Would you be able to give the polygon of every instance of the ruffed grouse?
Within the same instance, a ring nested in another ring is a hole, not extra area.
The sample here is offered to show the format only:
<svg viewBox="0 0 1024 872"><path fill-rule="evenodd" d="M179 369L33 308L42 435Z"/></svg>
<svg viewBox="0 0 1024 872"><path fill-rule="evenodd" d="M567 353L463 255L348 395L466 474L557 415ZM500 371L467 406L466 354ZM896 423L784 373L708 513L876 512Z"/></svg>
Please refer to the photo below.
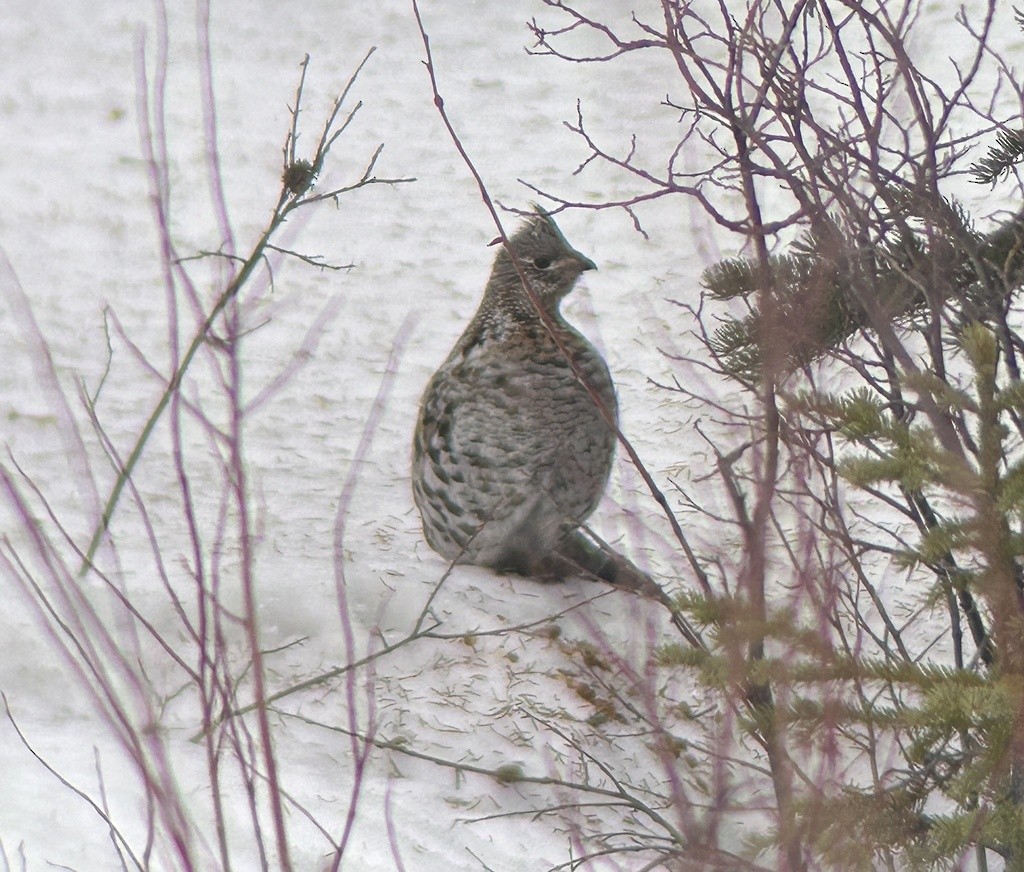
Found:
<svg viewBox="0 0 1024 872"><path fill-rule="evenodd" d="M617 436L605 417L617 418L617 401L608 368L597 350L563 319L558 307L582 273L596 265L568 243L549 214L538 208L508 241L523 275L504 246L498 252L478 312L424 391L415 433L412 470L413 489L428 544L447 559L548 579L582 571L619 585L643 591L652 582L622 556L598 545L577 528L596 508L608 480ZM570 366L563 348L604 405L603 413ZM545 325L523 285L526 278L552 326Z"/></svg>

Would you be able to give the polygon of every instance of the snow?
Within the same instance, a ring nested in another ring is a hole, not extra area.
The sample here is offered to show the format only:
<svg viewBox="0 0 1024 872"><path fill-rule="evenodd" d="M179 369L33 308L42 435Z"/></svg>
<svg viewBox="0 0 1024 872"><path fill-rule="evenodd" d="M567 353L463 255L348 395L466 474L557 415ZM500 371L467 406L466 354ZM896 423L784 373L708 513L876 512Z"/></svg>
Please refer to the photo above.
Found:
<svg viewBox="0 0 1024 872"><path fill-rule="evenodd" d="M345 583L357 657L410 633L447 566L423 542L408 483L409 444L420 391L471 315L489 270L495 229L434 108L410 4L400 0L360 5L318 0L298 4L213 0L211 34L221 166L238 251L249 250L278 195L283 144L302 57L310 54L299 150L310 147L335 96L370 46L378 46L352 92L363 104L318 189L356 179L378 143L386 145L376 172L417 179L405 185L370 187L308 211L286 228L287 246L354 269L335 273L284 261L248 292L245 395L255 397L291 362L324 311L328 322L298 373L253 413L246 430L247 469L257 512L259 613L272 691L347 663L332 560L339 494L354 474L345 527ZM624 722L600 737L587 734L604 694L594 675L642 673L652 648L673 638L658 607L578 581L552 586L460 566L444 582L431 606L438 637L415 640L384 656L347 686L344 677L286 697L273 722L283 788L337 839L349 809L354 776L351 741L333 728L376 723L378 737L428 755L490 769L508 765L529 776L602 779L555 727L620 770L657 774L663 758ZM151 77L157 50L156 14L138 0L7 0L0 21L1 240L49 348L62 386L76 404L78 380L95 392L108 364L104 309L109 305L134 343L164 372L169 364L165 296L137 124L137 46L143 41ZM578 97L590 127L611 148L625 153L636 130L641 154L668 154L678 139L678 117L652 98L670 89L672 72L655 54L610 65L574 66L526 54L526 19L550 14L532 0L451 4L428 0L422 5L447 110L496 200L522 209L536 196L518 181L595 202L632 193L630 180L597 169L569 176L586 154L562 121L575 121ZM618 387L624 429L662 486L701 465L705 451L690 427L695 414L650 385L673 372L662 351L686 351L688 326L668 299L696 299L699 272L720 254L718 241L680 200L643 207L644 239L622 213L570 211L558 219L570 243L597 261L567 305L567 314L605 353ZM580 799L571 790L454 770L395 750L373 750L343 869L408 870L548 869L570 861L595 810L572 815L512 814ZM24 737L53 770L103 805L136 852L144 849L146 811L137 773L21 590L4 580L0 688ZM95 810L34 759L6 720L0 722L0 841L11 868L119 869L110 833ZM0 406L4 443L80 543L88 541L95 500L79 474L16 299L3 301ZM221 245L206 180L193 3L170 0L167 112L172 228L183 254ZM128 653L143 657L152 692L166 700L158 730L207 868L216 868L203 746L189 741L200 725L181 676L145 635L134 643L103 585L89 581L86 592ZM593 520L594 527L673 586L689 578L639 477L620 459L610 494ZM127 495L114 523L123 585L151 622L186 651L189 645L157 574L144 529ZM159 396L160 384L140 368L123 340L112 334L113 359L98 403L102 424L118 451L129 451ZM171 577L184 586L188 541L181 519L167 431L161 427L133 477L151 511ZM214 530L222 488L206 432L192 426L186 436L203 529ZM234 775L224 786L236 868L259 867L244 792ZM316 870L331 851L327 839L294 807L287 815L295 869ZM393 350L396 375L364 458L352 472L361 438ZM102 500L113 479L80 405L75 405ZM199 400L216 386L204 351L185 383L185 397ZM659 710L690 699L665 677L656 699L639 694L633 703ZM165 841L156 846L152 869L183 868ZM26 536L5 508L4 529L24 549ZM230 580L234 553L225 553L224 578ZM194 276L217 275L213 259ZM229 642L242 658L241 630Z"/></svg>
<svg viewBox="0 0 1024 872"><path fill-rule="evenodd" d="M257 564L263 648L285 650L267 657L273 690L345 663L332 563L335 511L396 336L410 318L393 386L357 477L346 525L346 582L358 655L409 632L446 565L423 544L408 485L408 447L419 393L474 309L489 270L495 230L432 105L410 5L392 0L369 12L322 0L303 4L214 2L210 30L225 194L239 252L252 245L277 195L283 141L302 57L310 53L300 146L310 147L334 98L368 48L378 46L352 93L364 103L318 189L356 178L378 143L385 143L378 174L417 177L407 185L366 189L310 211L285 230L288 246L356 268L332 273L293 263L277 264L272 290L258 281L247 317L256 330L246 344L246 395L255 396L292 360L321 311L335 307L310 360L250 418L245 441L260 534ZM108 366L104 311L109 306L133 342L164 372L168 364L166 305L137 122L137 46L143 44L151 78L157 53L157 16L149 4L9 0L0 21L3 55L0 241L27 297L86 440L97 489L81 479L16 300L5 301L0 402L5 444L79 542L89 540L91 512L113 479L76 396L79 379L93 393ZM605 633L626 659L642 664L649 644L665 640L666 622L653 606L579 582L550 586L461 567L444 583L432 607L445 638L418 640L376 662L374 685L362 672L355 686L358 726L365 729L372 697L380 737L438 756L491 768L507 764L538 777L571 771L559 742L534 717L584 724L594 708L571 689L580 671L575 643ZM578 69L524 53L534 3L473 4L471 12L423 4L448 109L496 199L521 208L536 197L516 180L566 192L566 175L585 154L561 122L574 119L579 96L594 128L623 150L638 125L665 138L641 145L660 152L676 131L672 113L630 98L620 70ZM546 868L568 861L576 847L563 818L504 817L560 792L442 768L430 762L377 749L371 758L344 869L396 869L385 807L406 869ZM688 216L655 206L644 213L652 239L634 234L626 217L571 213L560 221L569 239L600 263L569 304L568 314L604 349L618 382L625 425L641 447L662 443L664 460L681 458L665 440L679 416L652 403L646 379L668 371L658 351L676 314L661 298L693 288L701 263L663 243L684 234ZM137 853L145 845L145 809L137 773L21 591L5 581L0 687L26 740L56 773L101 804ZM110 833L97 812L34 759L6 720L0 724L0 840L11 868L118 869ZM220 247L206 179L193 5L169 3L170 58L167 103L172 228L183 254ZM141 651L152 692L167 699L160 728L175 781L201 840L200 856L214 868L208 785L194 706L173 696L184 681L146 636L134 644L102 584L88 581L86 591L126 652ZM338 839L350 801L354 770L349 739L328 729L281 716L274 722L283 786ZM112 362L97 407L108 436L121 453L129 451L159 395L159 383L140 368L123 340L111 330ZM122 582L146 617L190 656L137 515L127 497L114 521ZM174 584L184 584L188 543L179 512L167 431L160 427L134 477L150 510ZM608 538L631 535L621 505L648 518L655 511L635 475L624 468L594 523ZM202 522L213 529L221 488L206 434L196 427L186 434ZM337 680L286 699L286 710L331 726L349 724L344 681ZM236 779L224 787L238 868L257 866L244 795ZM315 869L331 851L327 841L294 809L288 814L295 869ZM184 387L197 401L212 389L211 366L202 353ZM582 199L617 183L593 173L571 182ZM638 560L672 558L665 542L645 541ZM180 868L167 842L156 847L152 868ZM575 605L553 639L547 618ZM23 549L25 532L5 513L5 528ZM652 66L632 65L630 74L649 87ZM214 276L216 267L199 265L194 276ZM504 632L535 621L540 631Z"/></svg>

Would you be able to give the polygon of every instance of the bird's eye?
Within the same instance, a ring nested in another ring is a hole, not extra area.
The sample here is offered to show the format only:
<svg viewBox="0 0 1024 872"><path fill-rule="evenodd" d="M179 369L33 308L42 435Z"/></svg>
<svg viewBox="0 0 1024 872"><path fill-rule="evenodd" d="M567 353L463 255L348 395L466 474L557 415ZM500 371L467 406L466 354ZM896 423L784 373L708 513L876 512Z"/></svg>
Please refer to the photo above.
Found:
<svg viewBox="0 0 1024 872"><path fill-rule="evenodd" d="M542 257L538 257L533 260L533 264L537 269L542 270L547 270L551 266L552 262L551 258Z"/></svg>

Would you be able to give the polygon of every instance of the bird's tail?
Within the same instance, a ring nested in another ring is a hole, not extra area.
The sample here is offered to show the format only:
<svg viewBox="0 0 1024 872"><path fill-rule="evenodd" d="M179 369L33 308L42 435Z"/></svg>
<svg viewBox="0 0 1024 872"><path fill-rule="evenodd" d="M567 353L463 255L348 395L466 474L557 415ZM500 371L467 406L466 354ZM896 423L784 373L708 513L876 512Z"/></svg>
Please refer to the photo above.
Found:
<svg viewBox="0 0 1024 872"><path fill-rule="evenodd" d="M653 579L606 543L580 529L576 529L568 534L548 559L551 570L560 576L575 574L603 581L615 587L658 601L670 611L673 623L688 642L701 649L706 647L700 637L689 625L676 604Z"/></svg>

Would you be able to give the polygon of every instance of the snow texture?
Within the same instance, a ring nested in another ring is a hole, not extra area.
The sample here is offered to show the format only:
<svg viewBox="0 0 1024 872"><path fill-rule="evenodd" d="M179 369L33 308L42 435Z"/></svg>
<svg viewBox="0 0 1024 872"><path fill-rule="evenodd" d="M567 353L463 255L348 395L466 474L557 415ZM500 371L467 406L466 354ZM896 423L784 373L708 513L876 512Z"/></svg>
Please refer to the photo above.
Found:
<svg viewBox="0 0 1024 872"><path fill-rule="evenodd" d="M280 189L281 155L301 59L310 54L300 149L311 144L338 91L371 45L378 47L353 90L364 104L318 187L349 182L383 141L379 175L416 177L412 184L368 188L309 211L285 232L294 249L355 268L337 273L283 262L246 310L245 393L254 398L292 358L325 306L337 311L310 358L248 421L246 451L261 535L257 557L260 621L274 690L346 662L332 562L335 512L395 341L409 320L393 386L356 481L346 523L346 582L358 656L410 631L447 565L424 544L409 487L410 440L420 391L472 315L490 268L495 229L434 108L410 3L214 1L210 31L225 195L240 252L255 241ZM0 240L47 342L64 390L96 389L108 363L103 310L110 306L132 340L166 372L166 306L137 123L137 44L141 39L152 73L157 43L152 6L132 0L6 0L0 16L0 192ZM534 776L581 777L582 763L546 725L554 723L593 743L614 766L657 772L657 754L625 734L586 739L603 702L593 678L609 653L640 667L653 646L673 638L660 607L577 580L551 586L459 566L442 586L432 607L444 638L418 640L379 660L370 690L379 737L450 761ZM596 170L569 175L587 154L565 126L580 100L590 128L612 149L625 151L635 130L641 155L667 155L679 139L678 114L658 103L676 85L664 58L643 53L613 65L571 65L526 54L528 18L551 14L532 1L453 3L422 4L447 109L495 199L521 209L536 197L519 180L575 198L599 202L634 193L622 177ZM720 254L715 240L681 199L650 204L640 211L649 239L635 232L623 212L569 212L558 219L570 243L598 262L567 303L566 315L605 353L618 388L623 429L664 487L707 459L690 426L694 415L649 384L672 377L667 353L688 349L690 326L669 299L696 300L699 272ZM564 816L508 815L579 798L556 788L452 770L400 752L373 752L344 869L397 869L389 820L406 870L547 869L569 861L579 846ZM19 591L4 585L0 687L26 740L63 777L98 799L100 773L112 817L141 851L145 811L137 777ZM119 868L109 833L96 812L33 759L6 720L0 723L0 841L12 868L103 870ZM91 495L81 491L50 391L37 378L38 357L17 299L3 300L0 406L4 443L80 542L88 540ZM343 680L288 697L274 723L284 788L337 838L348 810L353 773L349 738L328 728L350 723ZM170 0L167 111L173 230L183 253L215 249L221 244L206 180L192 2ZM636 474L620 459L593 526L672 588L687 578L666 525ZM202 832L210 798L193 709L172 695L184 682L169 664L148 650L151 683L168 697L164 722L175 778ZM131 447L161 390L117 336L98 408L109 437L121 452ZM189 545L174 504L167 432L159 430L134 477L160 529L162 551L180 584ZM177 626L136 515L126 507L114 521L124 584L149 619L167 633ZM313 871L330 851L326 839L295 810L289 812L294 867ZM185 396L200 397L212 378L202 358L185 383ZM219 497L199 479L195 499L207 522L215 515ZM228 784L234 826L244 833L247 812L242 790ZM89 445L102 497L113 478L96 444ZM206 433L189 432L190 457L201 466L210 452ZM360 727L371 715L363 672L356 687ZM686 689L667 684L664 700L685 702ZM259 868L241 845L237 868ZM535 623L529 631L467 635ZM153 868L174 868L169 856L157 856ZM96 601L114 608L97 583Z"/></svg>

